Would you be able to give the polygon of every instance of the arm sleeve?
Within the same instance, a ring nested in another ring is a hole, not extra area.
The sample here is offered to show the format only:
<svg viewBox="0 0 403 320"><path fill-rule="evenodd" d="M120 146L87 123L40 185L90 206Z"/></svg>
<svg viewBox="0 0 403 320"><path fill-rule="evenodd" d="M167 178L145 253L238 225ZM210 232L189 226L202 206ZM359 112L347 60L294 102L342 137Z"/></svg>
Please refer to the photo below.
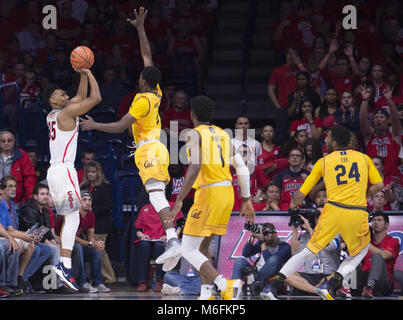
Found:
<svg viewBox="0 0 403 320"><path fill-rule="evenodd" d="M252 245L249 244L249 239L248 241L245 245L242 251L242 255L245 257L249 257L254 255L260 252L260 248L261 242L259 241Z"/></svg>
<svg viewBox="0 0 403 320"><path fill-rule="evenodd" d="M316 184L323 175L323 158L320 158L315 164L312 170L301 187L299 191L303 193L306 196Z"/></svg>

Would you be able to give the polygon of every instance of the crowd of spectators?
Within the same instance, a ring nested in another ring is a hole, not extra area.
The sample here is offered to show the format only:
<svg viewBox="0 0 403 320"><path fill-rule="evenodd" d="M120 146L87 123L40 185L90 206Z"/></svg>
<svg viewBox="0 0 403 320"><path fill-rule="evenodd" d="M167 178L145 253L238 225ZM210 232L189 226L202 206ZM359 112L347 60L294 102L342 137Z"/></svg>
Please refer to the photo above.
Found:
<svg viewBox="0 0 403 320"><path fill-rule="evenodd" d="M385 189L368 200L369 210L403 210L403 131L403 5L398 1L392 0L381 2L375 0L361 1L287 0L280 3L279 18L273 23L270 35L271 45L276 54L274 69L268 77L267 97L272 105L275 122L256 129L246 113L234 119L232 143L236 151L240 152L251 173L251 194L256 211L286 211L294 193L302 184L317 160L328 152L324 143L328 129L337 124L345 125L352 132L350 147L369 154L384 179ZM0 66L3 83L17 82L21 89L21 96L38 98L49 83L55 83L74 94L78 80L70 66L68 53L76 46L85 45L91 48L96 56L93 70L100 83L103 101L93 112L107 111L118 119L127 112L138 89L136 82L142 67L136 33L124 21L133 9L145 4L150 11L146 20L146 28L156 65L161 69L163 77L163 96L160 108L163 131L171 137L192 126L188 104L189 97L204 92L203 74L211 47L211 33L214 29L216 2L212 1L184 0L127 1L77 0L46 1L58 7L58 30L44 30L38 26L42 20L41 8L44 1L0 1L2 32L0 36ZM2 133L0 139L0 177L15 176L17 189L14 200L17 210L32 200L35 183L46 178L46 166L35 161L35 150L24 150L15 147L15 136L9 131ZM104 177L101 165L95 161L94 151L87 150L80 155L83 167L79 172L80 185L91 193L93 218L86 228L96 230L80 244L85 247L93 239L105 241L110 229L113 206L113 194L110 183ZM156 231L152 242L140 219L135 226L141 252L147 252L142 263L138 284L141 291L146 289L147 273L144 269L149 265L153 248L159 252L164 235ZM183 182L186 165L172 164L169 169L172 176L169 201L174 202ZM342 25L342 7L347 4L356 6L358 15L358 29L344 29ZM97 259L97 265L102 264L103 282L112 283L117 280L104 250ZM306 207L316 207L316 196L325 191L323 183L319 183L307 198ZM239 210L240 196L237 178L233 173L235 202L234 211ZM20 261L30 260L23 255L33 255L33 245L21 248ZM18 283L3 281L0 285L18 293ZM188 195L189 201L183 213L185 219L194 195ZM158 290L162 288L162 272L157 270ZM84 280L80 283L90 292L96 290ZM261 243L254 247L253 255L261 250ZM393 276L393 266L388 265L388 274ZM259 239L263 242L270 238L270 233ZM23 288L27 288L27 278L22 278ZM236 274L240 275L240 265L236 265ZM23 277L25 270L18 270L18 275ZM299 250L295 242L292 254ZM93 278L94 287L101 283ZM172 129L175 119L178 131ZM376 236L373 241L379 247Z"/></svg>

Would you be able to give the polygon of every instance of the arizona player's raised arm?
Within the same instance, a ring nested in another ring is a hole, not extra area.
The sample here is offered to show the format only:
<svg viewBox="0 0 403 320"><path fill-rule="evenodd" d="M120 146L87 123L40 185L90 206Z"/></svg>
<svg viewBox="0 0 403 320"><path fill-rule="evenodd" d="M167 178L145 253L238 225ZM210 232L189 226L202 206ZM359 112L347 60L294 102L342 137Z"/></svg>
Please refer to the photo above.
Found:
<svg viewBox="0 0 403 320"><path fill-rule="evenodd" d="M250 175L249 170L242 158L240 153L236 152L232 144L230 142L230 164L235 168L238 179L239 185L241 189L241 195L242 201L240 211L240 215L245 214L245 219L247 224L253 224L254 222L255 215L254 211L253 206L250 199Z"/></svg>
<svg viewBox="0 0 403 320"><path fill-rule="evenodd" d="M78 103L82 101L86 98L87 98L88 88L88 77L86 72L81 69L78 69L74 67L73 68L76 72L80 74L80 81L77 92L75 97L73 97L70 101L70 103Z"/></svg>
<svg viewBox="0 0 403 320"><path fill-rule="evenodd" d="M135 20L129 19L126 20L132 24L132 25L136 27L138 34L140 42L140 49L142 57L144 63L144 67L151 66L153 66L152 55L150 46L147 37L144 26L144 21L146 17L148 11L144 7L140 7L139 12L138 14L136 9L134 9Z"/></svg>
<svg viewBox="0 0 403 320"><path fill-rule="evenodd" d="M102 99L97 81L89 69L82 69L82 72L85 72L88 78L90 86L90 96L86 98L80 102L76 103L71 103L66 107L62 110L63 111L59 114L63 116L66 115L72 118L85 114L95 106L100 103Z"/></svg>

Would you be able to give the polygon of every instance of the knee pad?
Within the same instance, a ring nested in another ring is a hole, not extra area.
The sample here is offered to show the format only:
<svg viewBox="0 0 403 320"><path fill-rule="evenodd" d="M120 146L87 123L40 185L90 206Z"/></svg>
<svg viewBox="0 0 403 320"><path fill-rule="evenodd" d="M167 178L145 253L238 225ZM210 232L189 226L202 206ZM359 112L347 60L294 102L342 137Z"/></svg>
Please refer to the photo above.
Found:
<svg viewBox="0 0 403 320"><path fill-rule="evenodd" d="M201 266L204 262L208 261L208 258L202 254L199 250L201 242L204 238L205 237L197 237L185 235L183 235L182 240L182 244L180 250L181 253L184 258L193 266L199 271Z"/></svg>
<svg viewBox="0 0 403 320"><path fill-rule="evenodd" d="M149 198L151 203L155 209L158 213L163 209L169 207L167 208L171 208L165 196L165 186L164 182L158 181L155 182L148 182L145 184L145 188L146 188L149 194ZM158 190L159 191L154 191L154 190Z"/></svg>

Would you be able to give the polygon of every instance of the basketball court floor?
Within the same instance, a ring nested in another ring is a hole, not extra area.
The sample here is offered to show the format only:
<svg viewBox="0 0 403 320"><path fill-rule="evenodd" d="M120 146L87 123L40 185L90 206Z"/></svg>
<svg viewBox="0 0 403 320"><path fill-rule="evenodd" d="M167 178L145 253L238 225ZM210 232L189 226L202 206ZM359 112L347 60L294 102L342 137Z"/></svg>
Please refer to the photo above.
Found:
<svg viewBox="0 0 403 320"><path fill-rule="evenodd" d="M64 301L71 300L69 301L80 300L91 300L95 301L100 300L125 300L172 301L197 300L197 296L193 295L165 295L161 293L153 292L150 290L146 292L138 292L134 286L130 286L127 282L121 282L111 287L110 293L87 293L65 294L57 294L39 293L27 295L23 295L18 297L11 297L0 299L0 301L17 300L60 300ZM279 295L280 300L321 300L320 296L295 296ZM399 295L398 292L390 296L384 297L376 297L372 300L403 300L403 295ZM241 300L247 301L262 300L261 296L242 296ZM339 298L335 299L340 301L347 300L360 300L371 301L368 299L353 296L353 297L349 299ZM216 297L217 302L220 297Z"/></svg>

